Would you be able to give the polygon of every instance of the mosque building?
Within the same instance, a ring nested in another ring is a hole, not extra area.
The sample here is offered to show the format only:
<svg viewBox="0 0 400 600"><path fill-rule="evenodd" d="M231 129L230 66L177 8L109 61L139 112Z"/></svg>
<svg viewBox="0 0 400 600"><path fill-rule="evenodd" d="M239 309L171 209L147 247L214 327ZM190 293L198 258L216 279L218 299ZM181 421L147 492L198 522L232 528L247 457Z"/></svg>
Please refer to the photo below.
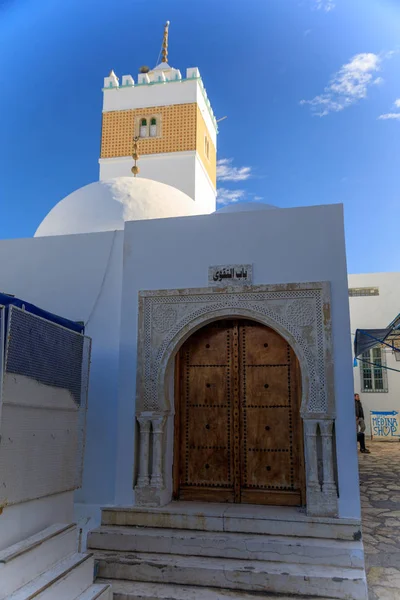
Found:
<svg viewBox="0 0 400 600"><path fill-rule="evenodd" d="M84 441L84 465L81 489L52 488L51 472L44 492L6 509L0 517L0 551L56 523L78 521L97 562L98 581L111 589L116 599L155 598L242 599L274 593L325 598L367 600L361 524L354 417L352 363L343 214L342 205L324 205L281 209L261 203L239 203L216 210L217 123L198 68L187 68L185 75L168 64L168 22L164 32L162 62L151 70L142 66L137 78L112 72L104 80L99 180L75 191L59 202L40 223L33 239L0 240L0 289L85 326L85 333L92 341L90 381Z"/></svg>

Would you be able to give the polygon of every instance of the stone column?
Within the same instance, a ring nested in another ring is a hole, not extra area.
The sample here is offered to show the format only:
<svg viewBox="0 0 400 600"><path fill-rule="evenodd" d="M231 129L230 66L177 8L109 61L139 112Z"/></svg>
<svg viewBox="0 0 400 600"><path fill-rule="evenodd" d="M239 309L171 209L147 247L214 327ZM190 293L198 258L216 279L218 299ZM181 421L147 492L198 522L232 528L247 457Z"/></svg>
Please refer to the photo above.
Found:
<svg viewBox="0 0 400 600"><path fill-rule="evenodd" d="M312 491L321 491L318 475L317 443L317 429L318 421L314 420L304 420L305 443L306 459L306 463L307 469L306 478L307 492Z"/></svg>
<svg viewBox="0 0 400 600"><path fill-rule="evenodd" d="M149 472L150 440L150 432L151 418L148 416L139 416L137 418L140 428L139 457L139 470L137 483L137 487L142 488L149 486L150 482Z"/></svg>
<svg viewBox="0 0 400 600"><path fill-rule="evenodd" d="M333 420L324 420L319 423L321 432L322 442L323 475L324 473L323 482L323 493L336 493L336 486L334 478L333 459L333 442L332 438Z"/></svg>
<svg viewBox="0 0 400 600"><path fill-rule="evenodd" d="M163 434L166 417L164 416L160 416L152 419L153 441L153 460L151 480L151 486L158 489L163 488L164 484L162 468L163 466L162 456L163 442Z"/></svg>

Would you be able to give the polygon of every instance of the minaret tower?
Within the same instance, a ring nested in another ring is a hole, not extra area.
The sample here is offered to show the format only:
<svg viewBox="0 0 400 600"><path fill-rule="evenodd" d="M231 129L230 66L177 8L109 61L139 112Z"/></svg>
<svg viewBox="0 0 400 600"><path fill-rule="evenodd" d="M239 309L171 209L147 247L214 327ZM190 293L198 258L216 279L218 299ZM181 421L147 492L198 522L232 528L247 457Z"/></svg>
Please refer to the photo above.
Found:
<svg viewBox="0 0 400 600"><path fill-rule="evenodd" d="M216 202L216 150L217 124L198 69L188 68L184 79L179 70L168 65L168 47L169 21L164 28L161 63L151 70L146 67L141 68L136 83L131 75L123 75L121 84L113 70L104 80L101 152L100 161L100 180L124 176L133 176L131 171L135 137L139 138L138 149L140 156L140 177L151 179L174 186L193 198L205 214L214 211Z"/></svg>

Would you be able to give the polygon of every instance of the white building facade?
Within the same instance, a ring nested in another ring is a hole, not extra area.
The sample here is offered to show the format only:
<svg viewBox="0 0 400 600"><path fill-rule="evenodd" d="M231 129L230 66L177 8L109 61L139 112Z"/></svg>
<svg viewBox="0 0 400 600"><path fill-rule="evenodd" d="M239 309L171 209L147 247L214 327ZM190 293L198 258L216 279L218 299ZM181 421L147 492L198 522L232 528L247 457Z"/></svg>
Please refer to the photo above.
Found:
<svg viewBox="0 0 400 600"><path fill-rule="evenodd" d="M400 412L400 352L396 352L385 346L378 346L368 351L362 358L366 361L360 360L354 368L354 391L359 394L364 408L367 435L371 436L375 432L371 428L371 414L388 413L388 417L397 417ZM400 273L369 273L349 275L349 296L352 340L356 329L385 329L397 316L400 311ZM399 441L400 431L390 432L388 428L384 433L376 431L375 436L381 440Z"/></svg>

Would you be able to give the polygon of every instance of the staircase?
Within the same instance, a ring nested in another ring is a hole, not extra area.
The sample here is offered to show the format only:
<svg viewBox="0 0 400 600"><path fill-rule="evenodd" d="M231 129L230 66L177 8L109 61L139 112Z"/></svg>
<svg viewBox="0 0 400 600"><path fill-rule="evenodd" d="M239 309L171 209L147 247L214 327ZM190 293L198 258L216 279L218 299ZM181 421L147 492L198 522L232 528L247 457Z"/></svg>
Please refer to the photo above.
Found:
<svg viewBox="0 0 400 600"><path fill-rule="evenodd" d="M108 508L103 510L101 527L89 533L88 545L98 563L98 581L111 584L115 600L271 600L271 595L278 594L319 599L364 600L368 599L364 563L364 555L359 522L336 519L311 518L290 507L266 507L245 505L203 504L178 502L161 508Z"/></svg>
<svg viewBox="0 0 400 600"><path fill-rule="evenodd" d="M0 600L111 600L112 596L110 586L106 584L93 584L94 574L94 560L92 554L77 553L77 530L75 525L55 524L36 534L0 552Z"/></svg>

